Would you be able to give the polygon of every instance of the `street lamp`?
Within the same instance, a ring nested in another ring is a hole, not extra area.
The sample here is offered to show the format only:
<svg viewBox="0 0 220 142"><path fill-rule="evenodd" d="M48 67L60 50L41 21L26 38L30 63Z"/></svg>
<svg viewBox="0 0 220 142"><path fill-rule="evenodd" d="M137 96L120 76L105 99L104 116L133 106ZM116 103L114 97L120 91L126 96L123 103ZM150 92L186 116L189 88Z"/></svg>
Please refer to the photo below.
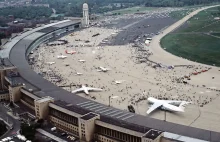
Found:
<svg viewBox="0 0 220 142"><path fill-rule="evenodd" d="M71 83L70 86L70 92L72 92L72 87L74 84L75 83Z"/></svg>
<svg viewBox="0 0 220 142"><path fill-rule="evenodd" d="M164 110L164 121L166 121L166 110Z"/></svg>
<svg viewBox="0 0 220 142"><path fill-rule="evenodd" d="M110 101L111 99L115 99L119 97L120 96L109 96L109 108L110 106Z"/></svg>

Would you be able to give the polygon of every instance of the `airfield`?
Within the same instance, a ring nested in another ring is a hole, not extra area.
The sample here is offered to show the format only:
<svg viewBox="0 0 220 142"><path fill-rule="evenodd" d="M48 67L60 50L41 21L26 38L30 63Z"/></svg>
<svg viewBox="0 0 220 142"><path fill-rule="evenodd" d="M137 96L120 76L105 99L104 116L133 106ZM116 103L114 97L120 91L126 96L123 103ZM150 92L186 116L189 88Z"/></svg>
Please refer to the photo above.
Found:
<svg viewBox="0 0 220 142"><path fill-rule="evenodd" d="M178 100L190 101L192 104L187 106L184 113L176 113L166 112L166 117L166 121L204 129L216 131L220 132L220 128L219 123L220 119L219 104L218 106L220 91L220 72L218 68L193 62L174 56L160 48L159 40L169 29L164 31L165 28L176 22L176 20L169 16L170 9L158 9L142 15L137 15L119 16L116 18L109 17L93 23L93 26L73 33L62 38L63 41L68 41L68 43L61 45L62 41L56 41L53 43L41 45L31 56L38 60L31 66L36 72L43 75L46 79L68 91L73 91L78 88L83 84L87 85L90 87L102 88L103 92L92 92L88 95L81 93L77 93L76 95L82 96L104 104L109 105L109 96L118 96L118 98L112 99L110 105L123 110L127 110L127 105L132 105L135 109L136 113L150 117L156 118L161 120L165 119L165 111L157 110L149 115L145 115L148 108L147 97L154 97L159 99ZM111 69L107 72L97 72L99 66L105 67ZM143 43L148 36L153 38L149 46ZM68 57L65 59L57 59L57 56L62 54ZM77 52L74 54L66 54L64 50ZM116 84L115 81L121 81L121 84ZM48 62L55 62L55 64L48 64ZM85 60L85 62L79 62L79 60ZM83 74L77 76L77 72ZM172 26L179 26L177 24ZM196 75L192 74L199 73Z"/></svg>

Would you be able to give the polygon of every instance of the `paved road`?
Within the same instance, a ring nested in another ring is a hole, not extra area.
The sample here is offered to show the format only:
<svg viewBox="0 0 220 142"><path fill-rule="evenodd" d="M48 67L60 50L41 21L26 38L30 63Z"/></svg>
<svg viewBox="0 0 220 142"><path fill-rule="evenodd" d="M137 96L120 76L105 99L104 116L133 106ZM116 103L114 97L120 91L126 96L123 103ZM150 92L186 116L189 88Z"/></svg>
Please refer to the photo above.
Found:
<svg viewBox="0 0 220 142"><path fill-rule="evenodd" d="M154 55L149 58L152 60L160 63L161 61L164 64L170 65L181 64L199 64L201 63L196 63L179 57L172 54L168 52L167 52L161 48L160 41L164 36L173 31L182 25L188 20L195 15L199 13L199 12L209 8L220 6L220 5L214 5L216 6L212 6L204 7L200 9L196 10L188 15L186 16L182 19L172 25L163 31L163 33L159 35L154 37L151 43L150 48Z"/></svg>
<svg viewBox="0 0 220 142"><path fill-rule="evenodd" d="M11 115L8 114L8 109L4 107L4 106L1 102L0 105L0 118L1 118L6 121L8 121L9 124L13 124L13 129L8 131L5 135L1 136L4 138L15 134L20 128L20 121L18 119L14 119Z"/></svg>

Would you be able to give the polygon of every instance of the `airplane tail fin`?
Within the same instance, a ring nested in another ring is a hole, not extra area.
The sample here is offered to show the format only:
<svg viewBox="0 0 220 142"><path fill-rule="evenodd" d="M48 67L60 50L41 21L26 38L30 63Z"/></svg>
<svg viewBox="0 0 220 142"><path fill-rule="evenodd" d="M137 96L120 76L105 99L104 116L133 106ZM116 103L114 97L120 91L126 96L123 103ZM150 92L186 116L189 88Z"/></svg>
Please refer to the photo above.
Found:
<svg viewBox="0 0 220 142"><path fill-rule="evenodd" d="M179 108L183 111L184 111L186 106L191 103L187 102L182 102L179 106Z"/></svg>

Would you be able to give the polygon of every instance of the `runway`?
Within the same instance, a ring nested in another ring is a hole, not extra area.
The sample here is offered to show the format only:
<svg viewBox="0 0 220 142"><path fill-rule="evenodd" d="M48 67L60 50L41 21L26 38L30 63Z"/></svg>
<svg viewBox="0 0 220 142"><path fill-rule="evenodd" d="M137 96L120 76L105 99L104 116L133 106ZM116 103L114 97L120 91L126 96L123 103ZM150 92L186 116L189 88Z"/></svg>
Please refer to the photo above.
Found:
<svg viewBox="0 0 220 142"><path fill-rule="evenodd" d="M159 42L162 37L186 21L186 19L199 11L195 11L187 17L168 28L158 35L154 37L149 47L132 47L136 35L123 41L122 37L126 35L133 35L134 30L144 23L139 23L129 26L125 29L108 27L92 27L75 32L71 35L62 38L62 40L67 40L69 43L65 45L49 46L43 45L31 56L37 59L33 67L37 73L44 73L44 78L59 86L68 86L71 84L75 84L71 89L77 89L83 84L93 87L102 88L104 92L93 92L88 95L81 93L76 94L103 104L108 105L108 100L109 96L118 96L120 97L111 101L111 106L127 111L127 106L131 104L135 107L136 113L149 117L164 120L164 112L159 110L148 116L146 116L146 111L148 107L146 99L150 96L163 99L170 99L192 101L193 105L188 106L185 113L167 113L166 121L209 130L220 131L220 126L218 125L220 113L218 104L219 98L220 81L218 68L203 65L179 58L164 51L160 46ZM141 63L138 57L146 57L152 61L167 66L173 65L177 66L172 70L166 68L153 68L154 64L145 60ZM190 75L191 79L187 85L178 82L178 79ZM110 68L110 72L96 72L99 66ZM151 20L152 26L163 22L165 18ZM158 28L153 28L151 32L156 33L167 26L163 25ZM74 50L77 54L69 55L65 55L65 50ZM202 73L196 76L191 75L194 71L198 72L203 70L208 70L208 72ZM65 60L55 58L61 54L68 56ZM51 76L57 76L62 80L58 82L52 80ZM123 83L118 85L113 83L117 80L125 80ZM78 72L83 73L82 77L75 75ZM139 34L145 26L136 31ZM86 61L84 64L78 61L82 59ZM51 66L46 62L56 62ZM182 66L179 65L192 65L192 67ZM98 33L101 35L94 37L92 36ZM63 88L70 91L70 87ZM138 41L142 42L143 37ZM144 29L142 34L145 34ZM141 51L144 48L145 52Z"/></svg>

